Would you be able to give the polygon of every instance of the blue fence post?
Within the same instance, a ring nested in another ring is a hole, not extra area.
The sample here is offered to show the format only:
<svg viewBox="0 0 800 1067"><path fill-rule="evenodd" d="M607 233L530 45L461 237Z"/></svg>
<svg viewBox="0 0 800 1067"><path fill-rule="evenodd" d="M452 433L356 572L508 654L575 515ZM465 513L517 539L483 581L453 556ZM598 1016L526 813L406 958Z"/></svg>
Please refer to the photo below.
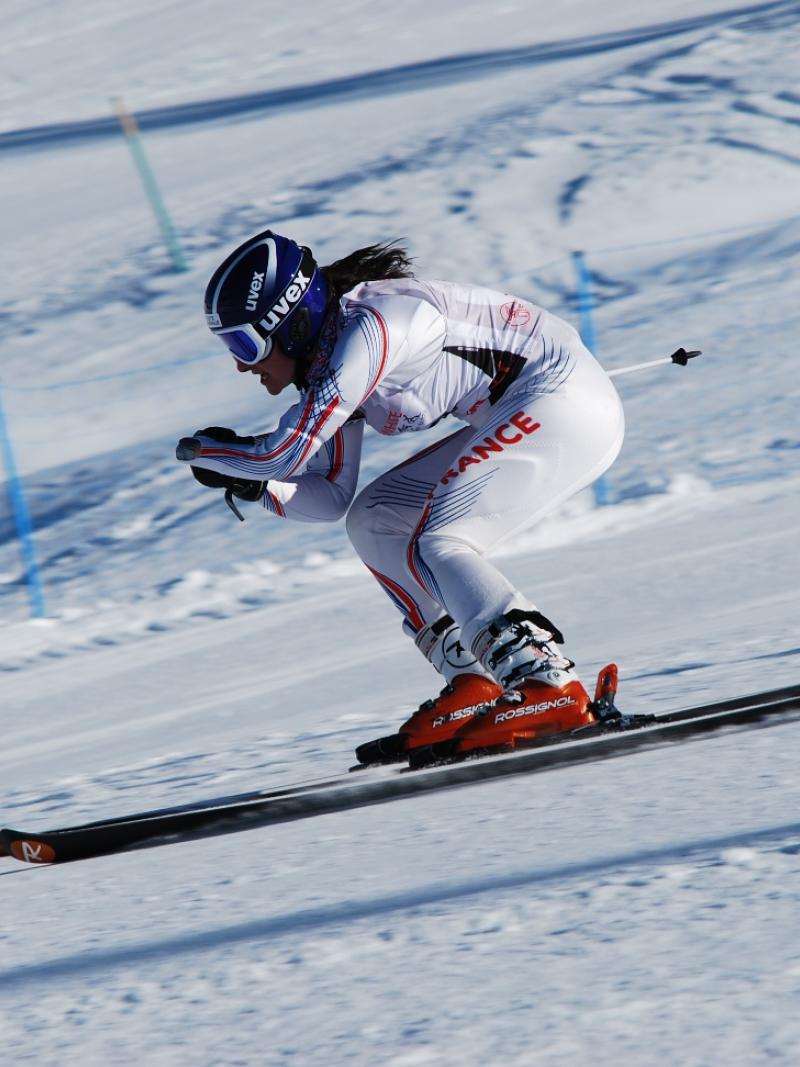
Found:
<svg viewBox="0 0 800 1067"><path fill-rule="evenodd" d="M18 474L10 438L7 428L2 399L2 388L0 388L0 443L6 472L9 498L20 543L32 614L36 617L43 618L47 616L42 582L37 560L31 520L24 494L22 482Z"/></svg>
<svg viewBox="0 0 800 1067"><path fill-rule="evenodd" d="M577 276L577 295L580 324L580 334L585 345L596 357L598 353L594 323L594 305L591 284L591 277L584 253L580 251L574 251L573 255ZM593 489L596 506L605 506L608 502L608 484L604 474L593 483Z"/></svg>

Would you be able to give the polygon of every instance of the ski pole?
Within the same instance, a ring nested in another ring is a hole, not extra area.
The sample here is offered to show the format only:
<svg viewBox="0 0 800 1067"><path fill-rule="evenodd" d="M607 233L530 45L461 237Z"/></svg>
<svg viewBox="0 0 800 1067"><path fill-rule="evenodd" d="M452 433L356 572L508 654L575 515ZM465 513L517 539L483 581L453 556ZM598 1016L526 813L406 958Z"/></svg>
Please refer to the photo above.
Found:
<svg viewBox="0 0 800 1067"><path fill-rule="evenodd" d="M651 367L672 363L685 366L690 358L694 358L702 354L701 350L686 351L682 346L668 357L654 360L638 364L612 370L606 372L610 378L647 369Z"/></svg>

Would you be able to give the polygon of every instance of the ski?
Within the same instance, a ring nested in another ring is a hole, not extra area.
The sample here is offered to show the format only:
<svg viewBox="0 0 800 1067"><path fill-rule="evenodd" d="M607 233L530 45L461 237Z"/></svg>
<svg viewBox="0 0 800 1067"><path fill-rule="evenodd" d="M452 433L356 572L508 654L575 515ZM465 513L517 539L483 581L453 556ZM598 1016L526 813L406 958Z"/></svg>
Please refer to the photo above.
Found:
<svg viewBox="0 0 800 1067"><path fill-rule="evenodd" d="M504 755L474 758L415 771L396 765L372 768L365 774L347 775L154 810L41 832L0 829L0 847L16 859L33 864L63 863L120 851L206 837L372 805L443 789L514 775L526 774L584 762L592 762L705 735L720 729L776 724L800 717L800 684L759 694L722 701L657 716L624 716L622 725L600 724L595 732L585 729Z"/></svg>

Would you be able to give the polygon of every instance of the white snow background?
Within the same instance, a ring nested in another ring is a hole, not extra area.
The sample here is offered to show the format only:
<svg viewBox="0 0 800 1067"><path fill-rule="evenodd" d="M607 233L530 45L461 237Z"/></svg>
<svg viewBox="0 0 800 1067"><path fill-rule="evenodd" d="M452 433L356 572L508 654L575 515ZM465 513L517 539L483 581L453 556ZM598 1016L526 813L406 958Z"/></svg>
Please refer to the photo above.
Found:
<svg viewBox="0 0 800 1067"><path fill-rule="evenodd" d="M592 275L598 355L609 369L666 355L680 345L705 350L698 362L619 379L629 430L601 509L589 493L497 553L506 572L559 622L587 681L610 658L620 662L624 708L654 712L797 682L800 262L800 9L795 1L740 5L708 0L597 4L586 0L408 3L221 4L207 0L5 2L0 47L0 194L3 210L0 390L35 526L49 618L31 621L10 507L0 503L0 814L3 824L35 829L343 772L357 743L394 729L439 682L399 629L399 617L353 556L341 527L292 528L250 507L244 525L173 460L175 439L211 422L253 432L273 425L282 407L234 370L203 326L201 298L209 272L236 243L267 224L309 243L324 263L372 240L404 238L421 274L505 287L579 323L572 251L584 250ZM258 830L46 869L0 862L0 1048L7 1064L304 1065L792 1065L800 1064L800 728L790 724ZM51 138L17 149L2 140L16 130L105 118L116 94L137 112L297 87L291 103L146 132L143 141L191 266L175 274L122 137ZM364 479L427 442L367 438Z"/></svg>

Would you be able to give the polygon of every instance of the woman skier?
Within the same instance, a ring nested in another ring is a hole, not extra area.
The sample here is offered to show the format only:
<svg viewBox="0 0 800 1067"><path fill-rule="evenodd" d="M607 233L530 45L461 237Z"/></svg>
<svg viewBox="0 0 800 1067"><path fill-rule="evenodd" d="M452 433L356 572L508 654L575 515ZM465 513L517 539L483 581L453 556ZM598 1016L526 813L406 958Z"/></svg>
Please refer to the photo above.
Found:
<svg viewBox="0 0 800 1067"><path fill-rule="evenodd" d="M226 488L226 497L256 502L277 517L306 522L339 520L347 512L347 532L356 552L404 616L403 628L447 683L440 696L423 704L393 736L360 747L362 762L407 758L418 763L431 756L512 747L518 739L571 730L594 721L591 703L570 661L555 646L564 641L558 629L486 559L486 553L502 540L530 526L605 472L620 451L625 426L621 404L613 385L570 325L527 301L489 289L414 278L406 251L395 245L375 245L358 250L328 267L319 268L308 249L267 229L233 251L213 274L204 296L207 325L232 353L238 371L253 373L273 396L294 384L301 394L272 432L250 438L213 426L180 441L177 452L204 485ZM451 415L463 425L377 478L355 498L364 424L385 435L426 430Z"/></svg>

